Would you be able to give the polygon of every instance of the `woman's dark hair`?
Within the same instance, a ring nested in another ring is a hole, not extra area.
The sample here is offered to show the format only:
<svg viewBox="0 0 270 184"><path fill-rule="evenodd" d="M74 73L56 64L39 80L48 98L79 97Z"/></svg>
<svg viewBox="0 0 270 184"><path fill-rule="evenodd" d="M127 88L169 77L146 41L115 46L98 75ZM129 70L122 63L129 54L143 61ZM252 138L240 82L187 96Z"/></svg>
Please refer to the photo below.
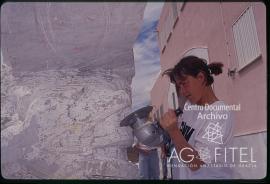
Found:
<svg viewBox="0 0 270 184"><path fill-rule="evenodd" d="M218 62L214 62L207 65L207 61L203 59L199 58L195 56L187 56L183 58L174 66L174 67L163 72L162 76L167 74L170 78L171 82L172 82L176 83L176 79L185 79L186 75L192 75L190 76L196 77L200 71L201 72L204 73L206 80L206 84L207 86L211 85L214 81L212 74L217 75L223 72L222 71L223 64Z"/></svg>

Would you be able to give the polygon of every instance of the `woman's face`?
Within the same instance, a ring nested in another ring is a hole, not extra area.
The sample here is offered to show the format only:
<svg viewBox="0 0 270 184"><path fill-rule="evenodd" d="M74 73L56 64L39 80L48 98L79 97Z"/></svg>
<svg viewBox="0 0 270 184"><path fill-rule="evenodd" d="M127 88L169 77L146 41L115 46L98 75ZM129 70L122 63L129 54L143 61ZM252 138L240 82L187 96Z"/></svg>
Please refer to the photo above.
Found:
<svg viewBox="0 0 270 184"><path fill-rule="evenodd" d="M195 77L194 77L190 75L187 75L183 78L185 79L177 79L176 81L178 88L179 92L188 99L191 103L196 104L200 103L198 102L202 99L204 88L205 90L204 76L201 72Z"/></svg>

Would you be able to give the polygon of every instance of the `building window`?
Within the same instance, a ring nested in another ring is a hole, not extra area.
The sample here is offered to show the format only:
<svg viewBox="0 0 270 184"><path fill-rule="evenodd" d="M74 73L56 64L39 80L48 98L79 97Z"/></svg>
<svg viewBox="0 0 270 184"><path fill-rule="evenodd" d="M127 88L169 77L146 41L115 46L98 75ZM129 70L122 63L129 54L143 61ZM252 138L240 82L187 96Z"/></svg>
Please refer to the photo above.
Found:
<svg viewBox="0 0 270 184"><path fill-rule="evenodd" d="M193 47L195 48L191 48L186 51L183 55L183 57L190 56L195 56L203 59L207 61L207 64L209 64L209 59L208 48L204 47Z"/></svg>
<svg viewBox="0 0 270 184"><path fill-rule="evenodd" d="M254 61L261 56L261 53L259 45L257 33L254 16L253 12L252 7L248 7L235 22L232 27L235 44L236 51L238 62L238 71L242 69Z"/></svg>

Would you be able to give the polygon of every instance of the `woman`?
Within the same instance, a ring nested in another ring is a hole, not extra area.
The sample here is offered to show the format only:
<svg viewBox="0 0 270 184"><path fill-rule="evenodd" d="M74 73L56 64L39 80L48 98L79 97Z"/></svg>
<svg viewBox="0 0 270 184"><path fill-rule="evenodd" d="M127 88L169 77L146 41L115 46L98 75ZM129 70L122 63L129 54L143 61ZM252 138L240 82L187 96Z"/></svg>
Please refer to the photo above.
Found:
<svg viewBox="0 0 270 184"><path fill-rule="evenodd" d="M188 56L180 60L180 61L175 67L164 72L164 74L169 75L171 81L175 83L178 91L182 96L186 97L187 101L185 104L182 117L177 119L174 111L170 109L164 115L161 119L161 125L168 133L174 145L174 148L169 159L173 161L173 179L215 179L219 178L228 179L232 179L232 172L230 167L230 162L229 155L225 148L231 145L233 134L233 129L232 116L230 111L224 108L220 110L218 107L226 107L226 104L218 99L214 93L211 85L214 81L213 76L222 73L223 63L212 63L207 65L205 60L194 56Z"/></svg>

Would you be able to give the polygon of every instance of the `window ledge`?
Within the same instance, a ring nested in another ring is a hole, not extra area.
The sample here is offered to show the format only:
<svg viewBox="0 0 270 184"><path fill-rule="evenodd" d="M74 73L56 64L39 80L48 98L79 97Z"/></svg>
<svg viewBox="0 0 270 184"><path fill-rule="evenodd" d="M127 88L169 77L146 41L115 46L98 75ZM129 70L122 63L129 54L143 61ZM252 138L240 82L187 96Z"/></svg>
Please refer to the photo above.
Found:
<svg viewBox="0 0 270 184"><path fill-rule="evenodd" d="M240 72L246 68L250 65L255 62L262 57L262 54L260 54L255 58L253 59L249 62L239 67L238 66L237 72Z"/></svg>

